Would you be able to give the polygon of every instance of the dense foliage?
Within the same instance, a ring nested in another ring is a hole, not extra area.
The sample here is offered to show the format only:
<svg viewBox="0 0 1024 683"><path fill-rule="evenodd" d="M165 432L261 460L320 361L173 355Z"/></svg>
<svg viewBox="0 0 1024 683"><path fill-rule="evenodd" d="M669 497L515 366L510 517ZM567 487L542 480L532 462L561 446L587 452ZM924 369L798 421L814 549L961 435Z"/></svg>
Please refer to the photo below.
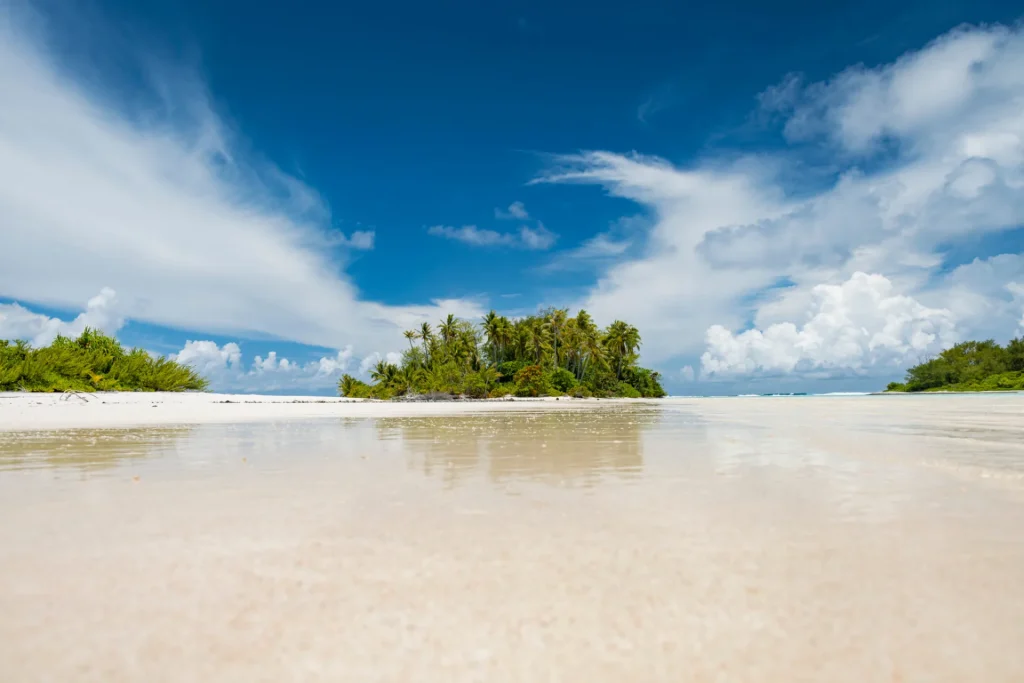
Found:
<svg viewBox="0 0 1024 683"><path fill-rule="evenodd" d="M464 395L473 398L516 396L568 395L582 397L663 397L665 393L660 384L658 373L636 366L641 339L637 328L617 320L606 329L600 329L585 310L570 318L566 309L549 309L541 314L510 320L491 311L478 326L449 314L435 330L426 322L418 329L404 332L409 345L398 365L382 360L371 371L372 386L346 374L339 382L339 391L343 396L381 399L410 394Z"/></svg>
<svg viewBox="0 0 1024 683"><path fill-rule="evenodd" d="M934 358L909 369L903 383L892 382L888 386L886 391L905 392L936 391L971 391L1024 390L1024 337L1011 340L1004 348L992 340L963 342L944 351Z"/></svg>
<svg viewBox="0 0 1024 683"><path fill-rule="evenodd" d="M50 392L77 391L169 391L204 390L208 383L193 369L162 357L154 357L142 349L124 349L116 339L86 328L77 339L59 336L47 347L33 348L25 342L0 340L0 391L27 391Z"/></svg>

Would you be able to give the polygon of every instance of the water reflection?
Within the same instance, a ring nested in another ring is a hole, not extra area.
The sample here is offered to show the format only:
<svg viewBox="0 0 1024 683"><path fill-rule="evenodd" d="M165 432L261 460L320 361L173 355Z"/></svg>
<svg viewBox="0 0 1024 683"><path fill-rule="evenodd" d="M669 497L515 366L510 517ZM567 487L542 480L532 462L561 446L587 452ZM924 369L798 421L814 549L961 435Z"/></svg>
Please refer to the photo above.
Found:
<svg viewBox="0 0 1024 683"><path fill-rule="evenodd" d="M400 439L412 455L411 466L429 476L439 477L450 487L467 478L482 475L497 483L526 479L568 485L592 486L604 476L632 476L641 472L644 465L643 434L657 423L661 413L656 407L578 412L515 413L423 418L385 418L375 421L381 441Z"/></svg>
<svg viewBox="0 0 1024 683"><path fill-rule="evenodd" d="M194 427L179 426L167 428L80 430L71 430L50 432L0 433L0 470L55 469L73 469L81 471L107 470L129 462L166 453L174 449L179 441L191 433Z"/></svg>

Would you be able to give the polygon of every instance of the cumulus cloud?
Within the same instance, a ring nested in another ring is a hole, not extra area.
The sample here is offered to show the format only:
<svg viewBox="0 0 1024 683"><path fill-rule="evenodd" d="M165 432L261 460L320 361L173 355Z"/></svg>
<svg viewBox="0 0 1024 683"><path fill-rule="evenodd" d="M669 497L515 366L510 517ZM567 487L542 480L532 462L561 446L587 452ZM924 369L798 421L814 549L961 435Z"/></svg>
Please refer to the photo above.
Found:
<svg viewBox="0 0 1024 683"><path fill-rule="evenodd" d="M209 340L189 340L179 352L169 355L171 359L191 366L210 381L211 388L218 391L246 393L292 391L299 393L321 393L333 391L341 374L352 369L353 349L349 346L334 355L303 363L280 357L276 351L271 351L264 357L257 354L247 367L244 363L240 346L233 341L221 345Z"/></svg>
<svg viewBox="0 0 1024 683"><path fill-rule="evenodd" d="M495 247L499 246L537 250L547 250L556 242L557 235L545 228L540 222L537 227L521 226L517 231L509 232L500 232L488 229L481 229L474 225L469 225L456 228L452 226L436 225L428 228L428 234L434 236L457 241L473 246L482 247Z"/></svg>
<svg viewBox="0 0 1024 683"><path fill-rule="evenodd" d="M82 291L117 290L120 315L148 323L229 335L267 335L330 348L352 344L365 351L398 343L405 320L438 320L446 312L432 304L389 306L363 300L343 270L353 251L371 249L377 236L367 230L344 234L333 225L330 208L313 188L251 152L251 146L216 113L201 81L175 68L142 69L147 90L127 93L105 84L102 70L89 70L88 59L76 58L75 69L90 71L89 80L75 80L29 3L4 3L0 16L0 208L0 295L27 304L64 308L80 305ZM457 301L460 311L482 312L475 301ZM5 308L6 325L22 312ZM46 326L35 319L18 325Z"/></svg>
<svg viewBox="0 0 1024 683"><path fill-rule="evenodd" d="M535 182L592 184L644 206L653 220L634 256L611 264L578 303L604 322L624 316L644 331L644 361L656 364L675 357L698 358L706 349L709 366L719 371L866 372L868 368L916 361L916 354L955 338L1010 336L1021 319L1010 284L1021 282L1017 253L997 255L966 266L947 265L948 247L987 233L1014 230L1024 222L1024 27L961 27L888 65L851 68L820 84L791 77L761 95L761 105L782 123L792 147L781 152L733 153L705 157L680 168L658 158L596 151L562 157ZM905 324L874 318L863 332L829 324L822 307L860 317L853 301L891 307L909 306ZM814 349L814 334L842 341L842 351L829 356ZM822 188L822 177L837 178ZM813 166L824 155L825 168Z"/></svg>
<svg viewBox="0 0 1024 683"><path fill-rule="evenodd" d="M702 372L705 376L759 373L789 373L797 371L833 374L888 372L919 360L956 342L954 318L949 310L928 308L911 297L894 294L892 284L885 276L856 273L841 285L818 285L812 291L812 306L806 321L800 326L789 322L778 323L763 329L752 329L736 334L719 325L711 326L706 333L707 349L701 357Z"/></svg>
<svg viewBox="0 0 1024 683"><path fill-rule="evenodd" d="M67 321L33 312L18 304L0 304L0 339L20 339L25 340L38 347L48 345L58 334L70 337L76 337L87 327L109 334L114 334L122 327L125 321L119 310L116 294L111 288L103 288L98 295L88 300L85 310L71 321Z"/></svg>

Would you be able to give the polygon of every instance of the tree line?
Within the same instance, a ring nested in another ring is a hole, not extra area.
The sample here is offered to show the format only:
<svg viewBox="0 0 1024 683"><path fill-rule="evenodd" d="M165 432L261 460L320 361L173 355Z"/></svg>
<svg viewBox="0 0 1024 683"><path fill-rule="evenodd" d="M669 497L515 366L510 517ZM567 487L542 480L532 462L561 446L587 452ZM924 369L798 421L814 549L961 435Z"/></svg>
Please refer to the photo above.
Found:
<svg viewBox="0 0 1024 683"><path fill-rule="evenodd" d="M64 392L69 391L172 391L205 390L209 384L194 369L163 357L153 356L142 348L126 349L114 338L87 327L76 339L58 335L49 346L34 348L25 341L0 340L0 391Z"/></svg>
<svg viewBox="0 0 1024 683"><path fill-rule="evenodd" d="M891 382L886 389L891 392L1024 390L1024 336L1009 341L1005 347L992 340L962 342L942 352L937 356L908 369L904 382Z"/></svg>
<svg viewBox="0 0 1024 683"><path fill-rule="evenodd" d="M435 328L425 321L418 329L404 331L409 344L398 365L381 359L370 371L371 385L347 374L339 381L339 391L342 396L385 399L408 394L447 394L479 398L508 396L661 397L665 395L658 373L637 365L641 336L636 327L618 320L602 330L584 309L571 318L567 309L551 308L539 314L515 319L499 315L491 310L478 325L450 314Z"/></svg>

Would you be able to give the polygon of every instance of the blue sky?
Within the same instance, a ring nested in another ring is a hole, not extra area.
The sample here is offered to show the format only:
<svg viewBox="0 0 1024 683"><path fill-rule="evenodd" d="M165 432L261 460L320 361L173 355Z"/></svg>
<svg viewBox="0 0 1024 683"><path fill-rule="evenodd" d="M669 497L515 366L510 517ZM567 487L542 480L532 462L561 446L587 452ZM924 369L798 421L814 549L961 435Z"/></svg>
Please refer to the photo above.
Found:
<svg viewBox="0 0 1024 683"><path fill-rule="evenodd" d="M662 371L673 393L873 389L900 375L907 364L961 338L1016 335L1024 321L1022 162L1024 55L1019 6L1008 2L733 3L692 7L669 3L521 3L371 4L171 1L66 3L0 0L1 82L14 103L0 118L0 143L13 152L0 161L0 335L35 339L85 323L104 325L126 342L191 360L207 370L221 389L329 393L342 369L357 373L364 360L403 349L401 329L451 310L470 318L491 307L514 316L551 304L588 307L602 323L625 317L644 333L644 362Z"/></svg>

